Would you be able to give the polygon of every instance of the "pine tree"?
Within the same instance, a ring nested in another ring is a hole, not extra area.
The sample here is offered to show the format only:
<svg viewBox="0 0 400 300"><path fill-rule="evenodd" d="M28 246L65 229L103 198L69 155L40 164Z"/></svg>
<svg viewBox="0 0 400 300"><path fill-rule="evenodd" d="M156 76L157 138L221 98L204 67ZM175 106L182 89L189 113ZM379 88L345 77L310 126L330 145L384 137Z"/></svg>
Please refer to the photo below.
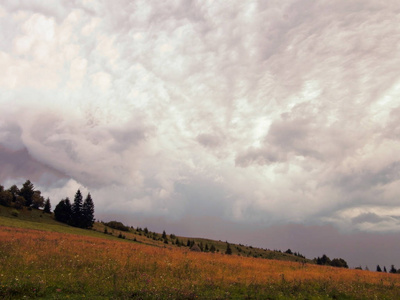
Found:
<svg viewBox="0 0 400 300"><path fill-rule="evenodd" d="M83 218L81 226L84 228L91 228L93 225L95 219L94 218L94 204L92 199L90 193L89 193L86 198L83 204L82 209L82 216Z"/></svg>
<svg viewBox="0 0 400 300"><path fill-rule="evenodd" d="M70 224L73 226L77 227L81 227L82 225L82 208L83 200L82 195L79 189L78 190L75 195L74 201L72 205L71 212L71 217Z"/></svg>
<svg viewBox="0 0 400 300"><path fill-rule="evenodd" d="M31 180L26 180L26 181L23 185L20 191L20 196L24 197L25 201L25 206L29 207L32 205L34 190L34 185L29 181Z"/></svg>
<svg viewBox="0 0 400 300"><path fill-rule="evenodd" d="M163 240L167 239L167 236L165 230L164 230L162 234L162 238Z"/></svg>
<svg viewBox="0 0 400 300"><path fill-rule="evenodd" d="M225 252L225 254L230 255L232 254L232 250L229 243L227 243L227 248Z"/></svg>
<svg viewBox="0 0 400 300"><path fill-rule="evenodd" d="M376 270L378 272L382 272L382 270L380 266L378 264Z"/></svg>
<svg viewBox="0 0 400 300"><path fill-rule="evenodd" d="M397 273L397 271L395 267L393 266L395 265L391 265L391 268L389 272L391 273L395 273L393 274Z"/></svg>
<svg viewBox="0 0 400 300"><path fill-rule="evenodd" d="M210 250L210 252L214 253L216 250L216 249L214 245L211 245Z"/></svg>
<svg viewBox="0 0 400 300"><path fill-rule="evenodd" d="M51 205L50 200L48 197L45 202L44 208L44 212L47 213L51 213Z"/></svg>

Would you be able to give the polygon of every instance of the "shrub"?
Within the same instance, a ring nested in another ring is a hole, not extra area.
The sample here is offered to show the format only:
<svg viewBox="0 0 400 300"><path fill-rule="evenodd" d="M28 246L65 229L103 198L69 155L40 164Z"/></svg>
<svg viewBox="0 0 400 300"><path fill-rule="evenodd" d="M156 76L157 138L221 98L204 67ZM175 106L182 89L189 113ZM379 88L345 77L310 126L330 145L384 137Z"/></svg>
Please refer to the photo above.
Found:
<svg viewBox="0 0 400 300"><path fill-rule="evenodd" d="M129 231L129 227L125 226L123 223L116 221L111 221L104 224L111 228L122 231Z"/></svg>
<svg viewBox="0 0 400 300"><path fill-rule="evenodd" d="M15 217L18 217L19 216L19 212L15 209L14 208L11 212L11 215Z"/></svg>

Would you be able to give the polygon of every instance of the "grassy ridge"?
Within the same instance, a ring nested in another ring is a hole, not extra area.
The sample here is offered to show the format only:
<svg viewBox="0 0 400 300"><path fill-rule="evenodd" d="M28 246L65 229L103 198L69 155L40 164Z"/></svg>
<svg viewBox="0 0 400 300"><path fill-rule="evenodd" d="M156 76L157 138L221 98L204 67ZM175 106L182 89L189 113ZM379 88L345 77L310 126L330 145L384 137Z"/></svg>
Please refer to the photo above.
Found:
<svg viewBox="0 0 400 300"><path fill-rule="evenodd" d="M51 231L64 233L79 234L90 236L100 237L106 227L109 234L103 236L109 239L114 239L120 235L124 236L126 241L135 241L139 243L160 247L177 248L175 244L176 239L172 239L167 235L168 244L165 244L162 238L162 234L153 232L146 233L132 228L127 232L113 229L99 222L95 222L92 230L85 230L69 226L54 220L52 214L47 214L35 209L29 210L26 208L19 210L19 217L12 217L12 208L0 206L0 225ZM231 244L232 254L241 256L270 259L300 262L306 262L310 263L313 261L296 256L280 252L243 245L237 244ZM198 245L208 245L208 249L214 246L217 252L224 253L227 246L226 242L200 238L192 238L176 236L185 246L189 240L193 241Z"/></svg>
<svg viewBox="0 0 400 300"><path fill-rule="evenodd" d="M151 238L133 230L125 233L125 239L120 239L115 236L121 232L114 230L113 235L102 233L105 224L95 223L95 230L84 230L64 225L54 221L51 216L38 211L22 211L18 217L12 217L9 208L0 207L0 299L24 298L65 299L80 299L84 298L97 299L400 299L400 275L329 267L301 262L271 260L218 253L208 253L194 252L185 247L180 247L158 240L153 233ZM226 243L196 238L196 242L210 243L214 242L222 247Z"/></svg>
<svg viewBox="0 0 400 300"><path fill-rule="evenodd" d="M95 237L44 231L32 229L1 226L0 231L0 297L5 299L20 298L65 298L80 299L84 297L95 299L247 299L398 299L400 295L400 276L372 272L325 267L309 264L233 256L214 253L199 253L186 250L163 248Z"/></svg>

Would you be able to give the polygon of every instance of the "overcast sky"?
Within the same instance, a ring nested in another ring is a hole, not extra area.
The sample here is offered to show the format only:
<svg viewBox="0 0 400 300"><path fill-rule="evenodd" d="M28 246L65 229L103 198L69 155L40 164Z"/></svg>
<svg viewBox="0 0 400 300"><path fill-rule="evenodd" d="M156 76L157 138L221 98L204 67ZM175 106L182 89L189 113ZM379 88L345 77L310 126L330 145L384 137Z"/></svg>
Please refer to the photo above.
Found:
<svg viewBox="0 0 400 300"><path fill-rule="evenodd" d="M68 1L0 0L0 164L0 183L7 187L29 178L52 202L53 208L65 196L72 198L78 188L93 195L98 219L118 218L129 224L194 236L201 236L247 243L269 248L290 247L308 256L325 254L351 259L350 264L397 264L400 268L400 259L383 247L382 240L393 242L400 232L400 70L400 13L397 1L188 1L110 1L72 0ZM368 247L375 250L368 254L359 252Z"/></svg>

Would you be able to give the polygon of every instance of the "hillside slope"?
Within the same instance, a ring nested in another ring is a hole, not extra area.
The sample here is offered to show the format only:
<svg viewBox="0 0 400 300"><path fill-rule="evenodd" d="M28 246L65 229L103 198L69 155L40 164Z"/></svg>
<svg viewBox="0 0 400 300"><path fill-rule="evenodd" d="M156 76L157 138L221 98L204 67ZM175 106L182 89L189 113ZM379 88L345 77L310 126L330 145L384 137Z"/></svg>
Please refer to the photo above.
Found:
<svg viewBox="0 0 400 300"><path fill-rule="evenodd" d="M227 242L201 238L195 238L176 236L172 233L164 236L160 233L152 232L146 229L128 227L124 226L128 231L124 231L113 228L104 223L95 222L92 230L86 230L77 228L55 221L52 214L47 214L40 210L24 208L18 211L18 216L13 216L16 210L9 207L0 206L0 225L35 229L66 233L80 234L99 237L101 233L108 238L119 238L127 241L141 243L158 247L175 248L184 248L201 250L201 252L208 252L225 253L228 246ZM305 258L299 254L294 255L277 251L268 250L240 244L229 244L233 255L258 258L271 259L288 261L314 263L313 261ZM193 247L194 243L198 247Z"/></svg>
<svg viewBox="0 0 400 300"><path fill-rule="evenodd" d="M92 230L84 230L52 223L52 219L38 216L34 211L30 221L4 216L0 216L0 298L5 299L35 298L50 299L179 299L400 299L400 275L321 266L314 264L243 257L218 253L206 253L191 251L187 248L174 246L150 239L156 244L151 245L120 238ZM43 222L33 222L36 217L41 218Z"/></svg>

